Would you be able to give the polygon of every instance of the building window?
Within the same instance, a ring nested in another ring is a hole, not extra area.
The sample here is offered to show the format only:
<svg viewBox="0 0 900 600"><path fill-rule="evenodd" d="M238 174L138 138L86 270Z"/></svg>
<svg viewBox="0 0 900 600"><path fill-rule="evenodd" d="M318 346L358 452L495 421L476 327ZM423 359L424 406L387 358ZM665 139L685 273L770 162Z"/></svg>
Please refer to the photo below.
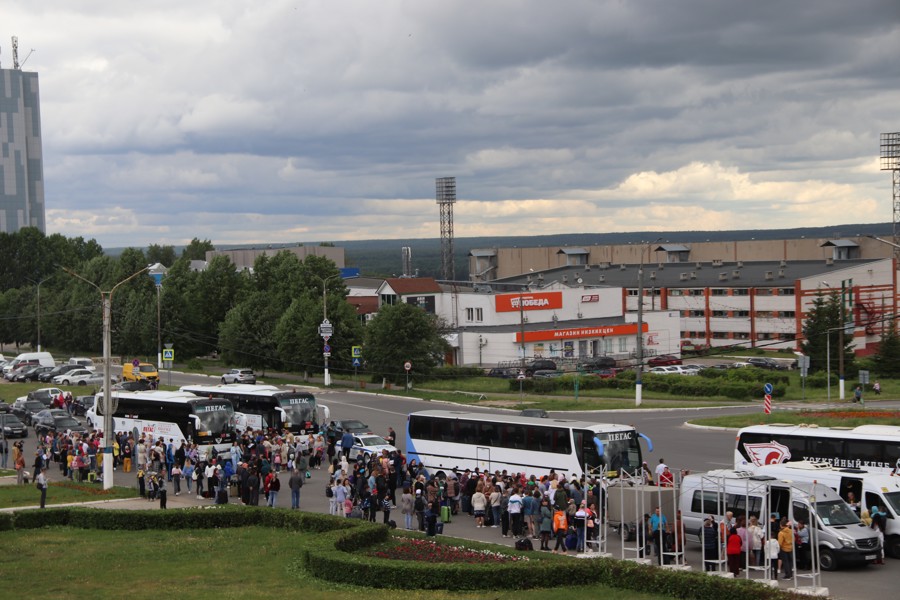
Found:
<svg viewBox="0 0 900 600"><path fill-rule="evenodd" d="M395 305L397 302L397 296L394 294L381 294L381 305Z"/></svg>
<svg viewBox="0 0 900 600"><path fill-rule="evenodd" d="M468 322L483 322L483 308L466 308L466 318Z"/></svg>
<svg viewBox="0 0 900 600"><path fill-rule="evenodd" d="M771 288L757 288L756 291L756 295L759 296L769 296L773 295L774 290Z"/></svg>
<svg viewBox="0 0 900 600"><path fill-rule="evenodd" d="M699 317L701 318L705 316L705 314L703 310L689 310L691 311L687 311L687 316L690 317L695 317L695 318Z"/></svg>
<svg viewBox="0 0 900 600"><path fill-rule="evenodd" d="M712 317L721 318L727 318L728 316L728 311L720 310L716 310L712 311Z"/></svg>
<svg viewBox="0 0 900 600"><path fill-rule="evenodd" d="M796 315L796 311L780 311L779 316L782 318L789 318L793 319Z"/></svg>
<svg viewBox="0 0 900 600"><path fill-rule="evenodd" d="M772 318L773 314L772 311L757 311L756 314L757 318L764 319Z"/></svg>
<svg viewBox="0 0 900 600"><path fill-rule="evenodd" d="M782 296L791 296L795 295L795 289L793 288L781 288L778 290L778 294Z"/></svg>
<svg viewBox="0 0 900 600"><path fill-rule="evenodd" d="M774 339L772 333L763 332L757 334L757 340L760 341L765 341Z"/></svg>
<svg viewBox="0 0 900 600"><path fill-rule="evenodd" d="M728 339L728 333L726 332L712 332L712 338L715 339Z"/></svg>
<svg viewBox="0 0 900 600"><path fill-rule="evenodd" d="M711 291L711 295L714 296L727 296L729 291L725 288L712 288Z"/></svg>
<svg viewBox="0 0 900 600"><path fill-rule="evenodd" d="M733 337L734 339L739 340L749 340L749 333L745 332L734 332Z"/></svg>
<svg viewBox="0 0 900 600"><path fill-rule="evenodd" d="M669 296L682 296L683 294L683 290L679 289L670 289L669 292Z"/></svg>
<svg viewBox="0 0 900 600"><path fill-rule="evenodd" d="M618 344L619 348L618 352L627 352L628 337L620 337L618 338L619 342Z"/></svg>
<svg viewBox="0 0 900 600"><path fill-rule="evenodd" d="M732 295L735 296L748 296L749 294L749 289L747 288L733 288L732 291Z"/></svg>
<svg viewBox="0 0 900 600"><path fill-rule="evenodd" d="M794 333L783 333L780 335L780 339L784 341L795 341L796 339L796 334Z"/></svg>
<svg viewBox="0 0 900 600"><path fill-rule="evenodd" d="M704 290L702 289L692 289L688 290L690 296L704 296Z"/></svg>
<svg viewBox="0 0 900 600"><path fill-rule="evenodd" d="M743 310L735 310L737 311L733 311L732 316L735 318L749 318L750 314L749 311Z"/></svg>
<svg viewBox="0 0 900 600"><path fill-rule="evenodd" d="M638 290L636 289L628 289L627 291L627 295L630 296L638 296Z"/></svg>

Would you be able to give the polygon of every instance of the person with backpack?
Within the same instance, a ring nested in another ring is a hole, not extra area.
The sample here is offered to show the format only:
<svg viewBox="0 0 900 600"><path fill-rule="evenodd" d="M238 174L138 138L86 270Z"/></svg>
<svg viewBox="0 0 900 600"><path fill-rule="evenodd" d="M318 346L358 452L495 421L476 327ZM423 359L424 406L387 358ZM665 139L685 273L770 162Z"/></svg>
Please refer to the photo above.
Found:
<svg viewBox="0 0 900 600"><path fill-rule="evenodd" d="M552 524L553 531L556 537L556 543L552 553L566 554L566 546L565 542L568 529L568 520L565 511L560 509L558 509L553 513Z"/></svg>
<svg viewBox="0 0 900 600"><path fill-rule="evenodd" d="M425 517L426 503L421 490L417 488L414 504L414 508L417 520L419 531L425 531Z"/></svg>

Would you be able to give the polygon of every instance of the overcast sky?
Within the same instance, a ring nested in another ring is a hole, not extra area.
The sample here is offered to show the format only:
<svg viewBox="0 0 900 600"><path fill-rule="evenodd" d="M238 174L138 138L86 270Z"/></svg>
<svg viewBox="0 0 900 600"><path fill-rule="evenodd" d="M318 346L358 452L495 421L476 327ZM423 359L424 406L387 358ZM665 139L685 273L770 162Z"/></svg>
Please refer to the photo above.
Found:
<svg viewBox="0 0 900 600"><path fill-rule="evenodd" d="M730 2L726 0L411 1L156 0L144 3L72 0L4 0L0 22L0 64L11 68L11 35L18 35L20 63L34 49L23 68L39 72L48 232L96 238L104 247L187 243L193 236L226 244L440 236L435 177L456 176L455 234L460 237L649 230L780 228L892 221L891 173L879 171L879 133L900 130L900 1L836 0Z"/></svg>

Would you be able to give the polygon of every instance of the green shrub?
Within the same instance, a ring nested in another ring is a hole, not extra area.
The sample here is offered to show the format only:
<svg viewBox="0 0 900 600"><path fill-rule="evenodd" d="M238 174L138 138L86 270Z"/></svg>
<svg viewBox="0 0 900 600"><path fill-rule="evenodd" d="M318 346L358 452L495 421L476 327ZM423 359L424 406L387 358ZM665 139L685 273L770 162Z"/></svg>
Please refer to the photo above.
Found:
<svg viewBox="0 0 900 600"><path fill-rule="evenodd" d="M203 362L197 358L193 358L187 361L186 366L187 370L191 371L202 372L204 371L204 366Z"/></svg>

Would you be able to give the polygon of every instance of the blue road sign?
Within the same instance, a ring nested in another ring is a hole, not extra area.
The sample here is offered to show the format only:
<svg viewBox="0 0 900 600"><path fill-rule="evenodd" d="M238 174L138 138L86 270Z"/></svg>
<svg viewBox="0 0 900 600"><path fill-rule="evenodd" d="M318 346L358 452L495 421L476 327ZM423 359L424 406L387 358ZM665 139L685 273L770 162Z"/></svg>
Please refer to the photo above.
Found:
<svg viewBox="0 0 900 600"><path fill-rule="evenodd" d="M773 393L773 385L770 383L765 383L764 388L764 393L768 395Z"/></svg>
<svg viewBox="0 0 900 600"><path fill-rule="evenodd" d="M354 358L352 362L353 367L357 367L361 366L361 360L358 358Z"/></svg>
<svg viewBox="0 0 900 600"><path fill-rule="evenodd" d="M327 353L331 351L331 348L329 344L325 344L322 351Z"/></svg>

